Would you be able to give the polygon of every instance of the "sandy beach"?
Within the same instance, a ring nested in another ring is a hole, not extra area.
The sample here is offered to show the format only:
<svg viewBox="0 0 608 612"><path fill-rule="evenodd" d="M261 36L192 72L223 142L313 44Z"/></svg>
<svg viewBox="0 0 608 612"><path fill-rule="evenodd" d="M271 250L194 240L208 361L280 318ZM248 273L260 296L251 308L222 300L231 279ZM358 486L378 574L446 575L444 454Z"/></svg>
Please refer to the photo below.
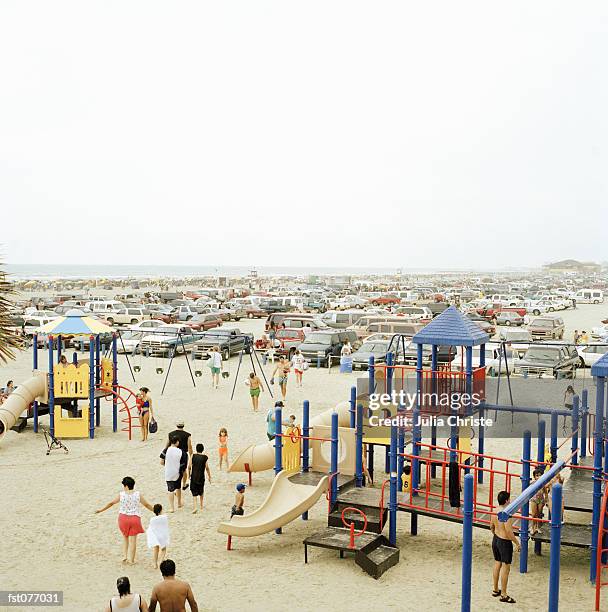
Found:
<svg viewBox="0 0 608 612"><path fill-rule="evenodd" d="M181 417L196 442L203 442L210 457L212 481L206 488L204 513L191 515L191 493L185 492L186 507L170 516L172 543L167 555L177 562L178 576L190 582L203 610L247 608L279 610L295 603L302 610L425 608L429 610L456 609L460 594L461 525L420 517L418 536L409 535L409 514L398 513L398 542L402 561L377 581L363 573L352 561L326 550L312 548L309 565L304 565L302 539L326 525L327 502L322 498L310 513L309 522L298 520L284 527L283 534L235 539L233 551L227 553L225 537L217 533L217 524L228 516L236 484L246 476L217 471L217 436L220 426L228 428L230 457L249 445L265 441L265 412L273 403L267 392L262 394L260 414L253 414L244 380L249 370L245 361L237 381L234 401L229 398L238 359L232 358L227 366L232 375L216 391L211 388L209 370L204 366L194 389L184 357L175 360L164 395L159 395L164 377L154 370L164 360L135 358L141 369L133 383L124 359L120 358L120 381L128 387L149 386L160 430L145 443L111 431L111 404L107 402L95 440L67 440L69 455L55 450L47 457L43 435L34 435L31 425L22 433L8 432L0 446L0 473L4 488L2 519L5 554L0 562L3 589L63 589L65 611L99 610L114 593L116 577L127 574L134 590L148 597L160 574L151 567L151 558L143 536L139 539L137 566L122 567L116 507L99 516L93 512L118 493L123 475L134 476L137 488L152 502L166 503L165 484L159 458L167 434ZM313 416L345 399L357 376L311 368L305 375L303 389L297 389L291 379L285 413L294 413L301 420L302 400L309 399ZM548 587L548 547L540 558L530 554L528 575L520 575L515 560L509 589L518 602L511 610L546 610ZM561 602L564 607L591 608L593 590L588 580L588 552L569 548L562 551ZM504 609L490 594L492 558L488 531L474 530L473 608L479 610ZM246 491L246 509L251 512L262 502L273 479L272 471L254 474L253 486ZM1 379L25 380L32 366L29 350L0 371ZM520 457L520 440L494 441L488 451ZM596 318L599 309L588 307L569 313L568 328ZM259 334L264 324L260 321L240 321L240 328ZM383 458L377 450L376 466L383 466ZM145 510L144 526L151 515ZM42 427L48 423L48 417L41 418Z"/></svg>

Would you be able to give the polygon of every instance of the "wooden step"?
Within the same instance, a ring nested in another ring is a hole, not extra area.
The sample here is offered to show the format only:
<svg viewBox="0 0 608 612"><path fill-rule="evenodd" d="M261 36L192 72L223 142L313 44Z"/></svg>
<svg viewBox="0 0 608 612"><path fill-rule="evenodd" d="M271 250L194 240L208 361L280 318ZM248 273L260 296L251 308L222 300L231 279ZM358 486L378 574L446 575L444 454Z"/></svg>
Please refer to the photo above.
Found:
<svg viewBox="0 0 608 612"><path fill-rule="evenodd" d="M380 535L372 542L366 545L356 552L355 557L355 562L367 573L377 580L384 573L399 562L400 552L398 548L390 545L389 541L385 537Z"/></svg>
<svg viewBox="0 0 608 612"><path fill-rule="evenodd" d="M380 522L380 512L378 508L367 508L363 510L367 518L367 522L366 531L374 533L381 533ZM355 531L361 531L364 526L364 521L362 516L358 512L352 511L348 511L343 515L348 524L355 522ZM329 514L328 519L328 526L346 528L342 520L342 513L343 509L336 510ZM387 511L383 511L383 519L382 526L386 525L387 521Z"/></svg>

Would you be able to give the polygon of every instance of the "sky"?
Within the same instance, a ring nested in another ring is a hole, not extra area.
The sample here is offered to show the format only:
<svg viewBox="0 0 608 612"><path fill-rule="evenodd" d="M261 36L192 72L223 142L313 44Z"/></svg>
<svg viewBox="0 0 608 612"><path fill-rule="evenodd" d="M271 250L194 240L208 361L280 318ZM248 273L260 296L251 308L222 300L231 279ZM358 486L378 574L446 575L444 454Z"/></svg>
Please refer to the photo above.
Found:
<svg viewBox="0 0 608 612"><path fill-rule="evenodd" d="M534 266L560 259L607 260L608 197L608 78L608 6L606 2L517 1L420 1L252 0L221 2L5 0L0 4L0 204L4 218L0 252L8 263L370 266L416 268Z"/></svg>

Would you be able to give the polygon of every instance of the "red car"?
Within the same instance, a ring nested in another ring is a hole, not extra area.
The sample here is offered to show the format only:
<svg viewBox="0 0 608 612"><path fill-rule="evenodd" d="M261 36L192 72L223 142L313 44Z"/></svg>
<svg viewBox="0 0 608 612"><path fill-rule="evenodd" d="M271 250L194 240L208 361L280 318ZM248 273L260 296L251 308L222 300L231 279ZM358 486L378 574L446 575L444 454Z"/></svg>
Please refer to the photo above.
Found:
<svg viewBox="0 0 608 612"><path fill-rule="evenodd" d="M375 298L371 299L370 301L373 305L380 306L393 305L401 303L401 299L395 296L382 296Z"/></svg>
<svg viewBox="0 0 608 612"><path fill-rule="evenodd" d="M222 326L222 319L216 314L206 314L204 313L196 315L191 319L184 322L184 326L190 327L194 331L205 331Z"/></svg>

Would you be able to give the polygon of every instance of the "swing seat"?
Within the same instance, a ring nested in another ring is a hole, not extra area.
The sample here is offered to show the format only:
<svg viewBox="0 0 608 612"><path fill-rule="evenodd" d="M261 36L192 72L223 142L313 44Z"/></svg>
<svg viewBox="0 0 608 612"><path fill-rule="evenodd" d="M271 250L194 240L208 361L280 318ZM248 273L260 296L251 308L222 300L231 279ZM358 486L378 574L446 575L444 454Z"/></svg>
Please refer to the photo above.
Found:
<svg viewBox="0 0 608 612"><path fill-rule="evenodd" d="M229 377L230 376L229 372L222 372L222 378L224 378L224 379Z"/></svg>
<svg viewBox="0 0 608 612"><path fill-rule="evenodd" d="M201 370L195 370L195 376L198 377L202 377L203 373Z"/></svg>
<svg viewBox="0 0 608 612"><path fill-rule="evenodd" d="M137 365L134 365L133 368L135 372L139 372L141 371L141 367Z"/></svg>
<svg viewBox="0 0 608 612"><path fill-rule="evenodd" d="M158 374L162 374L164 371L165 370L161 367L157 367L156 369L156 373Z"/></svg>

